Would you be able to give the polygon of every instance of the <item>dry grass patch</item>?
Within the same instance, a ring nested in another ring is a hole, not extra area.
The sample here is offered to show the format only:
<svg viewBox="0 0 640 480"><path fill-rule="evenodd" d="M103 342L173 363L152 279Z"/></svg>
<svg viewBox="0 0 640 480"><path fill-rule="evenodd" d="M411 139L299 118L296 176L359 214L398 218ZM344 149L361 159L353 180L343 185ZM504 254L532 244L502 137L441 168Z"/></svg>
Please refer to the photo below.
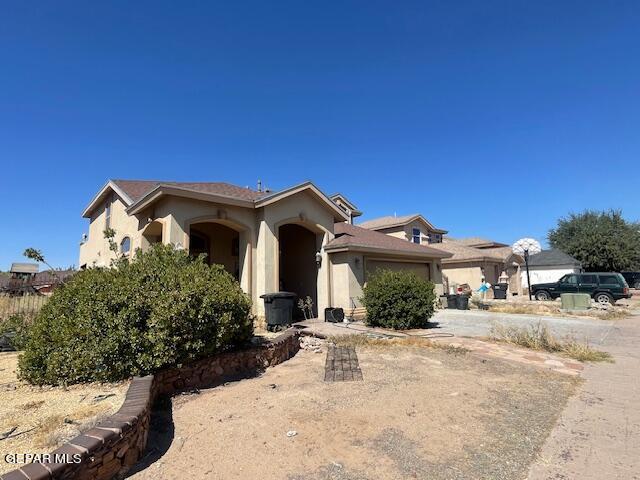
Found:
<svg viewBox="0 0 640 480"><path fill-rule="evenodd" d="M522 314L572 318L581 317L597 318L603 320L613 320L623 318L630 314L628 307L623 304L605 307L600 307L596 306L587 310L581 311L568 311L561 309L561 303L557 301L536 301L520 300L516 301L490 300L483 301L477 298L473 298L470 302L478 307L481 303L487 306L487 310L491 312L513 314Z"/></svg>
<svg viewBox="0 0 640 480"><path fill-rule="evenodd" d="M609 353L593 349L586 341L582 342L578 341L575 337L568 336L563 339L557 339L550 331L547 326L540 322L537 324L524 327L512 326L508 326L494 322L490 331L490 339L496 341L520 346L536 350L556 353L581 361L599 362L604 361L609 362L613 362L611 355Z"/></svg>
<svg viewBox="0 0 640 480"><path fill-rule="evenodd" d="M96 423L117 410L121 405L128 387L128 381L109 384L83 384L66 387L33 386L16 379L18 352L0 352L0 438L0 453L14 452L47 453L66 441L93 427ZM0 475L15 468L15 465L6 463L0 454Z"/></svg>
<svg viewBox="0 0 640 480"><path fill-rule="evenodd" d="M451 354L461 355L470 352L466 348L450 345L445 343L435 342L428 338L412 335L393 337L377 336L379 335L372 336L371 335L341 335L328 337L328 341L339 346L346 346L379 349L385 349L406 347L439 349Z"/></svg>

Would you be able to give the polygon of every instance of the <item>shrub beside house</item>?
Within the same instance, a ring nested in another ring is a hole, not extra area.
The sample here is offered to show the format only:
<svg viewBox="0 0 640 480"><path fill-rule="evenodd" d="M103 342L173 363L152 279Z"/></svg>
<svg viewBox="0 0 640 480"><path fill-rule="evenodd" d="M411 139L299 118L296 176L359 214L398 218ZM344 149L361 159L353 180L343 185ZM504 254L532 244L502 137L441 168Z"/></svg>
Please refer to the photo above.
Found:
<svg viewBox="0 0 640 480"><path fill-rule="evenodd" d="M175 250L172 246L158 244L144 252L138 251L131 261L123 260L113 269L90 269L80 272L55 292L37 316L30 330L24 352L19 361L19 377L35 384L67 384L95 381L114 381L137 375L145 375L158 370L212 355L247 342L253 336L253 321L250 313L251 303L234 278L218 265L207 265L202 258L191 258L186 251Z"/></svg>

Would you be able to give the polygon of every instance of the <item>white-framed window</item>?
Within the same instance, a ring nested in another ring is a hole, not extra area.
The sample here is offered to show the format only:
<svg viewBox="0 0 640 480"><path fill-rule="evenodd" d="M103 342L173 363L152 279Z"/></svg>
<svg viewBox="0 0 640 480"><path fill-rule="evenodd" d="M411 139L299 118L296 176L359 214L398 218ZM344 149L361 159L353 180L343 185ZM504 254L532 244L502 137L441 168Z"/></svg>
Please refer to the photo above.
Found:
<svg viewBox="0 0 640 480"><path fill-rule="evenodd" d="M421 242L421 232L419 228L414 228L416 227L412 228L412 242L418 244L422 243Z"/></svg>
<svg viewBox="0 0 640 480"><path fill-rule="evenodd" d="M124 237L120 243L120 252L124 255L129 255L131 248L131 241L130 237L126 236L127 237Z"/></svg>

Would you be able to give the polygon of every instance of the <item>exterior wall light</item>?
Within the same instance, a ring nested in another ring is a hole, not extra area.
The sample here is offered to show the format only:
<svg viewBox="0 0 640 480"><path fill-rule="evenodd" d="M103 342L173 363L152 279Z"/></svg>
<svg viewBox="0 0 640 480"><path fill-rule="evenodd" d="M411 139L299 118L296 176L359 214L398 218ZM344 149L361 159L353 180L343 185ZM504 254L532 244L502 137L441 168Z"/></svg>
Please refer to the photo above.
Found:
<svg viewBox="0 0 640 480"><path fill-rule="evenodd" d="M322 256L320 252L316 252L315 258L317 267L320 268L322 263Z"/></svg>

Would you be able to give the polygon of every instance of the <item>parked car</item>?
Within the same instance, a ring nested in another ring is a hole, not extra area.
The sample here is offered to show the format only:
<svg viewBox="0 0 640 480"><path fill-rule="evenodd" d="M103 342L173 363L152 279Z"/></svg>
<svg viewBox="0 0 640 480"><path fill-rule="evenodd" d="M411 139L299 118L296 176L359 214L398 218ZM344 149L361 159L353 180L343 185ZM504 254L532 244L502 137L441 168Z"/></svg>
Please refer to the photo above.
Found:
<svg viewBox="0 0 640 480"><path fill-rule="evenodd" d="M587 293L596 301L600 303L615 303L615 301L624 298L631 298L631 294L627 283L623 276L619 273L608 272L604 273L595 272L593 273L571 274L566 274L557 282L551 283L535 284L531 286L531 293L536 299L541 301L559 298L562 293Z"/></svg>
<svg viewBox="0 0 640 480"><path fill-rule="evenodd" d="M631 288L640 289L640 272L621 272L622 275L625 279L627 283Z"/></svg>

